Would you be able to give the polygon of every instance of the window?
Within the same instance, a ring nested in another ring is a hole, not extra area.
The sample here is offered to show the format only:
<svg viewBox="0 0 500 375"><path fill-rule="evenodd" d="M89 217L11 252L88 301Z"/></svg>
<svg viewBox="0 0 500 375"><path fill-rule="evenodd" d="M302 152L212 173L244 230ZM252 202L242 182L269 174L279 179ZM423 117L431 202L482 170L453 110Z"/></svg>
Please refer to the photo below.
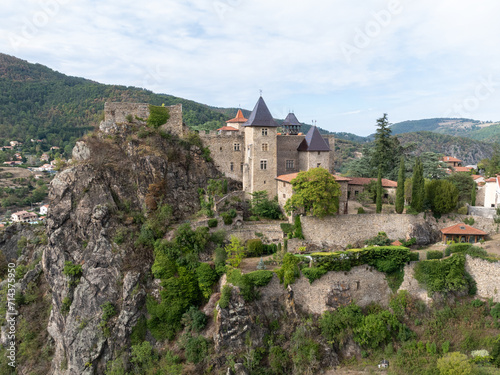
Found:
<svg viewBox="0 0 500 375"><path fill-rule="evenodd" d="M240 144L238 143L234 143L233 148L234 146L234 151L240 151Z"/></svg>
<svg viewBox="0 0 500 375"><path fill-rule="evenodd" d="M286 168L287 170L294 169L294 160L286 160Z"/></svg>
<svg viewBox="0 0 500 375"><path fill-rule="evenodd" d="M285 186L286 188L286 183L284 182L282 182L284 188Z"/></svg>
<svg viewBox="0 0 500 375"><path fill-rule="evenodd" d="M243 171L243 169L244 163L240 163L240 169L242 173Z"/></svg>
<svg viewBox="0 0 500 375"><path fill-rule="evenodd" d="M317 167L318 169L321 165L321 163L317 163Z"/></svg>
<svg viewBox="0 0 500 375"><path fill-rule="evenodd" d="M318 151L318 155L320 155L320 151Z"/></svg>
<svg viewBox="0 0 500 375"><path fill-rule="evenodd" d="M222 151L222 147L220 147L220 151Z"/></svg>
<svg viewBox="0 0 500 375"><path fill-rule="evenodd" d="M263 128L262 131L262 136L267 136L268 134L268 130L267 128Z"/></svg>
<svg viewBox="0 0 500 375"><path fill-rule="evenodd" d="M260 163L260 169L263 170L267 170L267 160L261 160Z"/></svg>
<svg viewBox="0 0 500 375"><path fill-rule="evenodd" d="M232 162L230 162L230 170L233 171L234 171L234 163Z"/></svg>
<svg viewBox="0 0 500 375"><path fill-rule="evenodd" d="M267 143L263 143L262 146L262 151L268 151L268 145Z"/></svg>
<svg viewBox="0 0 500 375"><path fill-rule="evenodd" d="M354 192L356 197L359 193L360 192L356 190Z"/></svg>
<svg viewBox="0 0 500 375"><path fill-rule="evenodd" d="M286 198L286 194L283 194L283 198Z"/></svg>

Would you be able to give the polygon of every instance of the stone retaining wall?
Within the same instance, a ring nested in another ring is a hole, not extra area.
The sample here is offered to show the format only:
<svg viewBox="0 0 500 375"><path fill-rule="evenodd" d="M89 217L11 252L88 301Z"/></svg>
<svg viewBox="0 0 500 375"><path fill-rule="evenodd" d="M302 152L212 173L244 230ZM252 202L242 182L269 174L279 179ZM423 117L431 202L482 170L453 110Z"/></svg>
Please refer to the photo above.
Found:
<svg viewBox="0 0 500 375"><path fill-rule="evenodd" d="M467 255L465 266L467 272L473 277L477 284L477 296L484 298L492 298L494 302L500 302L500 262L492 263L479 258L473 258Z"/></svg>

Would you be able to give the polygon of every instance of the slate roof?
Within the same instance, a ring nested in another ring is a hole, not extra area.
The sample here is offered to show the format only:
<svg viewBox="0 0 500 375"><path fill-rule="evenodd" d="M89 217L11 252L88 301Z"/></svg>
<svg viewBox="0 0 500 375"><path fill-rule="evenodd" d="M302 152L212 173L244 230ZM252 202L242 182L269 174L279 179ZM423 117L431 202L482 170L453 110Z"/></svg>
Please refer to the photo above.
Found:
<svg viewBox="0 0 500 375"><path fill-rule="evenodd" d="M227 123L244 123L248 120L243 116L241 109L239 109L235 118L228 120Z"/></svg>
<svg viewBox="0 0 500 375"><path fill-rule="evenodd" d="M285 119L282 124L283 126L292 125L301 126L301 125L294 113L289 113Z"/></svg>
<svg viewBox="0 0 500 375"><path fill-rule="evenodd" d="M298 151L330 151L330 147L326 141L321 135L318 130L316 126L312 126L306 135L305 138L298 147Z"/></svg>
<svg viewBox="0 0 500 375"><path fill-rule="evenodd" d="M277 127L279 126L274 120L269 110L262 97L260 97L256 104L252 112L249 117L248 121L243 124L243 126L266 127Z"/></svg>
<svg viewBox="0 0 500 375"><path fill-rule="evenodd" d="M462 223L459 223L452 226L445 228L441 229L441 232L444 234L471 235L487 235L487 233L483 231Z"/></svg>

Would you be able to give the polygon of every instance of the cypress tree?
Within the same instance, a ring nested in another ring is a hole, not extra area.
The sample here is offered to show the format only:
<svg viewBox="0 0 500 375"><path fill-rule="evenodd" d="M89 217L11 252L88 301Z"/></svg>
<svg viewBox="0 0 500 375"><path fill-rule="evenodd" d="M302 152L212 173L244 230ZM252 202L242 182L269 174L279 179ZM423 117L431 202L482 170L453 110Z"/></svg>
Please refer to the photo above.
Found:
<svg viewBox="0 0 500 375"><path fill-rule="evenodd" d="M396 192L395 211L399 214L403 213L404 207L404 195L405 189L404 191L405 177L405 162L404 157L401 157L399 173L398 174L397 188Z"/></svg>
<svg viewBox="0 0 500 375"><path fill-rule="evenodd" d="M417 157L415 163L412 179L412 197L411 206L414 211L419 212L423 212L424 199L425 193L424 188L423 167L421 161L419 157Z"/></svg>
<svg viewBox="0 0 500 375"><path fill-rule="evenodd" d="M383 192L382 185L382 172L380 167L378 174L377 184L376 195L376 213L381 213L382 209L382 196Z"/></svg>
<svg viewBox="0 0 500 375"><path fill-rule="evenodd" d="M476 204L476 186L477 186L475 181L474 181L471 193L471 206L475 206Z"/></svg>

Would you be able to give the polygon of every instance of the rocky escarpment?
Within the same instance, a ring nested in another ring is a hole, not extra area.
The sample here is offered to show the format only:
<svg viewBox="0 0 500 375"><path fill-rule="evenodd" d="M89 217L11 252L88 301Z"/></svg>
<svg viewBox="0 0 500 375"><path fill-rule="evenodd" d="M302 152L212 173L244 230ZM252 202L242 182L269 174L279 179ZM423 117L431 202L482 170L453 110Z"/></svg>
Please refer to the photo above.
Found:
<svg viewBox="0 0 500 375"><path fill-rule="evenodd" d="M91 136L76 145L73 156L73 164L58 174L52 182L49 195L50 205L47 221L48 244L44 252L42 263L45 276L52 290L52 309L47 329L54 340L55 352L51 370L52 374L103 374L107 362L115 358L117 353L130 346L128 339L144 305L148 278L144 276L149 272L152 261L152 252L136 241L136 233L141 232L141 224L153 209L169 205L169 217L160 224L167 225L199 210L198 189L206 186L208 180L219 176L218 172L194 142L143 127L118 125L116 134Z"/></svg>

